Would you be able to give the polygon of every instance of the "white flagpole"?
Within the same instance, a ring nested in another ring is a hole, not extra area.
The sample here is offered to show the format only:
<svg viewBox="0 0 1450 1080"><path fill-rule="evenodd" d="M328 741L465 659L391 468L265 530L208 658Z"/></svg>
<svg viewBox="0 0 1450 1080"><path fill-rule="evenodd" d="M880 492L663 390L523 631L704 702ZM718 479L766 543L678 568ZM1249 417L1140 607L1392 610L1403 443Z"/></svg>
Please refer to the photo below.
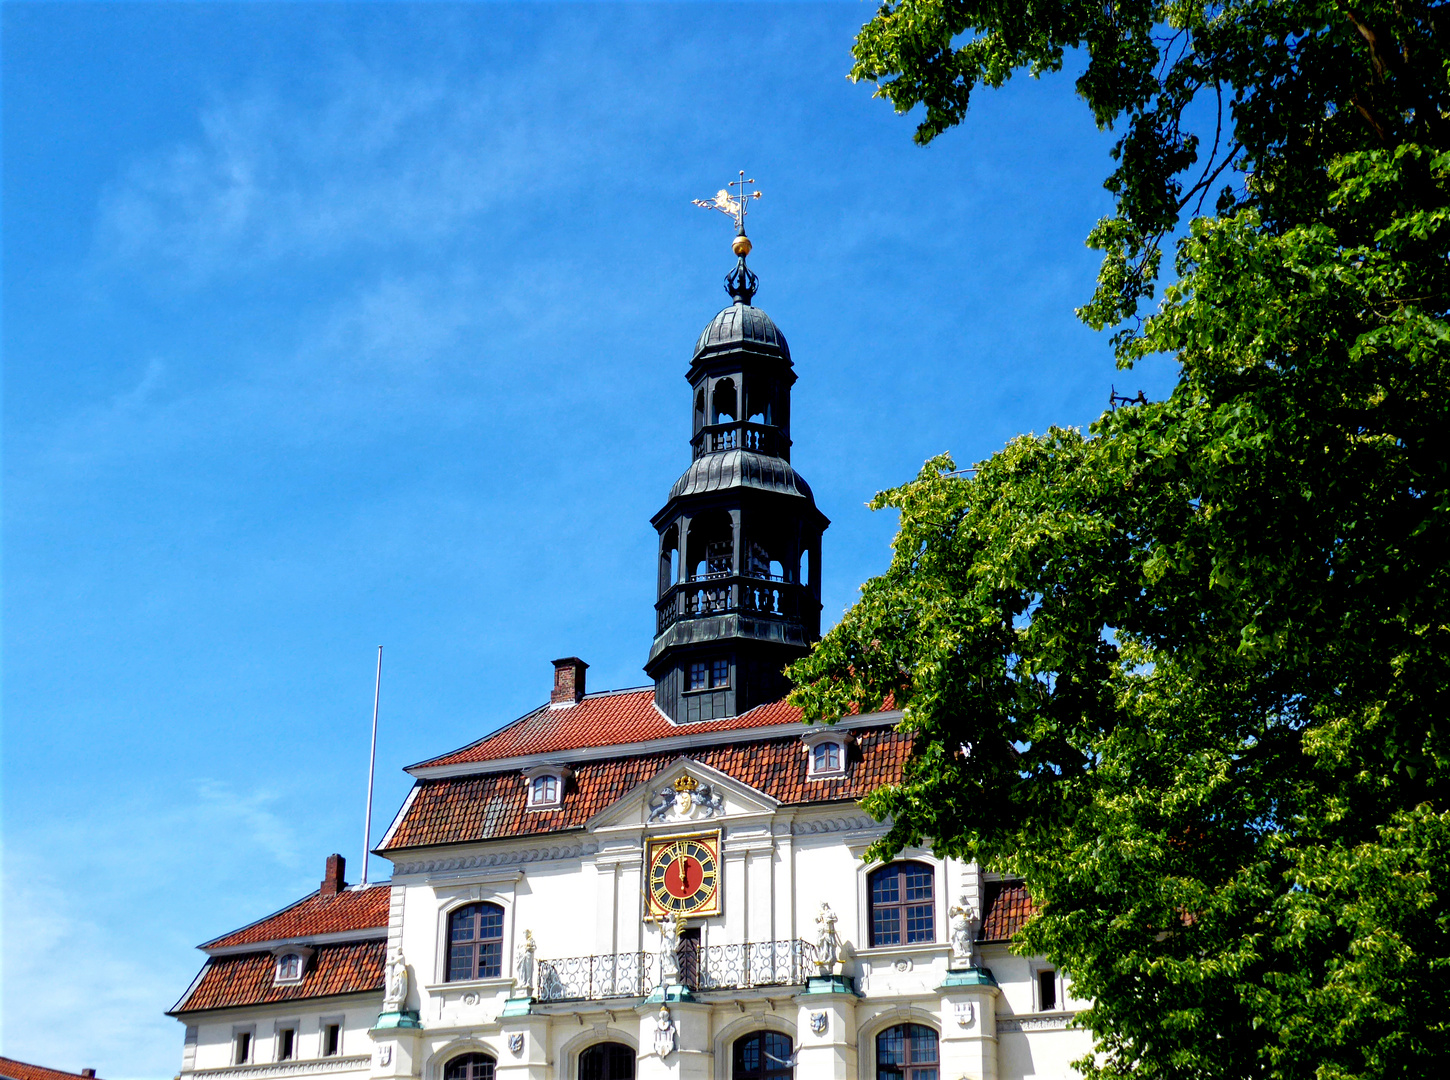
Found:
<svg viewBox="0 0 1450 1080"><path fill-rule="evenodd" d="M378 649L376 680L368 780L361 885L368 885L368 869L370 853L371 818L372 813L377 734L382 658L382 645Z"/></svg>

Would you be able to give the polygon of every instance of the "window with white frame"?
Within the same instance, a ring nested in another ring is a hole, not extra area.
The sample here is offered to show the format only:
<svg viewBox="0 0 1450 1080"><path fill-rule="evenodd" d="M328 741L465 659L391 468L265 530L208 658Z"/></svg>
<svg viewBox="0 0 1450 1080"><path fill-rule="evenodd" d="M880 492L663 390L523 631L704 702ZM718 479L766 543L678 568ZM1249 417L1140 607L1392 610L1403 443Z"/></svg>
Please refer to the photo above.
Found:
<svg viewBox="0 0 1450 1080"><path fill-rule="evenodd" d="M276 1051L275 1060L279 1062L294 1060L297 1056L298 1048L297 1043L298 1025L294 1022L278 1026L276 1036Z"/></svg>
<svg viewBox="0 0 1450 1080"><path fill-rule="evenodd" d="M273 949L274 963L274 985L292 985L300 983L306 974L308 962L315 952L310 946L288 944Z"/></svg>
<svg viewBox="0 0 1450 1080"><path fill-rule="evenodd" d="M542 765L525 770L523 775L527 793L526 805L529 810L540 810L555 809L561 807L567 781L571 771L566 767L555 765Z"/></svg>
<svg viewBox="0 0 1450 1080"><path fill-rule="evenodd" d="M535 777L531 782L530 791L530 805L536 807L557 805L559 801L559 778L555 775L547 774Z"/></svg>
<svg viewBox="0 0 1450 1080"><path fill-rule="evenodd" d="M342 1053L342 1033L343 1027L341 1018L325 1018L321 1019L321 1056L328 1057L337 1056Z"/></svg>
<svg viewBox="0 0 1450 1080"><path fill-rule="evenodd" d="M242 1029L234 1029L232 1043L232 1064L237 1065L248 1064L252 1062L253 1054L254 1028L249 1027Z"/></svg>
<svg viewBox="0 0 1450 1080"><path fill-rule="evenodd" d="M1045 1012L1056 1011L1059 1007L1059 999L1057 977L1057 972L1049 968L1044 968L1037 971L1036 979L1037 983L1038 1010Z"/></svg>
<svg viewBox="0 0 1450 1080"><path fill-rule="evenodd" d="M851 742L849 733L833 731L811 733L803 739L808 757L807 775L809 779L823 779L845 776Z"/></svg>

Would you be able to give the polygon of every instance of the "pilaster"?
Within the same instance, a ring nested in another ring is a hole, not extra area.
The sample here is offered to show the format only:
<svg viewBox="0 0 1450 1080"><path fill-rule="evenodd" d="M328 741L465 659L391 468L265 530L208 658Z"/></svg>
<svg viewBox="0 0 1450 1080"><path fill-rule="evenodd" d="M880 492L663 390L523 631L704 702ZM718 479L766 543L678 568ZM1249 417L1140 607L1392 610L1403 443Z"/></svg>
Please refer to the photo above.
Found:
<svg viewBox="0 0 1450 1080"><path fill-rule="evenodd" d="M795 1080L857 1080L856 1016L858 996L848 988L847 980L826 978L812 980L812 989L798 996L797 1043L798 1054Z"/></svg>
<svg viewBox="0 0 1450 1080"><path fill-rule="evenodd" d="M682 998L678 1000L660 1001L661 993L657 991L637 1010L640 1018L637 1080L712 1080L713 1066L712 1038L709 1005L689 1000L686 993L668 993L664 996ZM666 1010L668 1021L674 1025L673 1049L661 1055L657 1035L662 1021L661 1010Z"/></svg>
<svg viewBox="0 0 1450 1080"><path fill-rule="evenodd" d="M497 1057L496 1070L497 1080L552 1080L548 1057L550 1017L543 1014L529 1013L524 1015L500 1016L500 1037L505 1050Z"/></svg>
<svg viewBox="0 0 1450 1080"><path fill-rule="evenodd" d="M961 971L949 971L941 986L941 1076L968 1080L998 1080L998 1062L995 1009L1000 990L989 970L978 968Z"/></svg>

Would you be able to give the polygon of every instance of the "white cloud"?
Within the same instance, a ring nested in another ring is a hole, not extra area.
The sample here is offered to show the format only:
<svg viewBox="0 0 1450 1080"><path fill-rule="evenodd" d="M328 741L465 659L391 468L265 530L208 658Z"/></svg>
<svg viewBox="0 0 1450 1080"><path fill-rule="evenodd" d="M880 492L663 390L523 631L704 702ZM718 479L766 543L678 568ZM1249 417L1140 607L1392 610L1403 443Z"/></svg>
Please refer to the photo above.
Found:
<svg viewBox="0 0 1450 1080"><path fill-rule="evenodd" d="M213 103L199 115L197 136L134 159L101 198L94 253L102 269L130 274L140 269L162 274L170 287L255 272L284 260L318 260L391 245L444 242L478 215L536 198L589 165L591 140L572 138L556 121L542 128L537 86L448 77L407 80L387 79L353 65L328 82L321 103L307 108L267 90ZM554 67L552 94L568 94L569 71ZM588 129L588 105L565 128Z"/></svg>
<svg viewBox="0 0 1450 1080"><path fill-rule="evenodd" d="M5 884L3 1050L7 1055L73 1071L92 1066L108 1080L171 1076L179 1063L182 1028L165 1014L201 967L202 957L190 948L202 937L247 922L269 910L258 883L274 896L278 881L304 873L299 833L281 810L282 794L262 789L244 792L204 780L169 805L138 801L100 804L94 810L32 828L10 824L6 855ZM196 902L178 904L170 891L182 881ZM187 925L176 925L176 911L187 911Z"/></svg>

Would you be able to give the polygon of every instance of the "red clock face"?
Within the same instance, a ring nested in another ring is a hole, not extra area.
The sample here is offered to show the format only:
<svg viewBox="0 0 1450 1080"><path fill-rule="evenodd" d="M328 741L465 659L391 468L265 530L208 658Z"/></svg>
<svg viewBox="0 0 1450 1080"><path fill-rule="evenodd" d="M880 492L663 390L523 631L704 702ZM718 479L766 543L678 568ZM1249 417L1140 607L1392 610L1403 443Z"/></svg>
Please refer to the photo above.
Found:
<svg viewBox="0 0 1450 1080"><path fill-rule="evenodd" d="M651 842L648 869L650 906L653 914L672 912L679 914L714 914L719 912L719 876L718 835L677 838Z"/></svg>

